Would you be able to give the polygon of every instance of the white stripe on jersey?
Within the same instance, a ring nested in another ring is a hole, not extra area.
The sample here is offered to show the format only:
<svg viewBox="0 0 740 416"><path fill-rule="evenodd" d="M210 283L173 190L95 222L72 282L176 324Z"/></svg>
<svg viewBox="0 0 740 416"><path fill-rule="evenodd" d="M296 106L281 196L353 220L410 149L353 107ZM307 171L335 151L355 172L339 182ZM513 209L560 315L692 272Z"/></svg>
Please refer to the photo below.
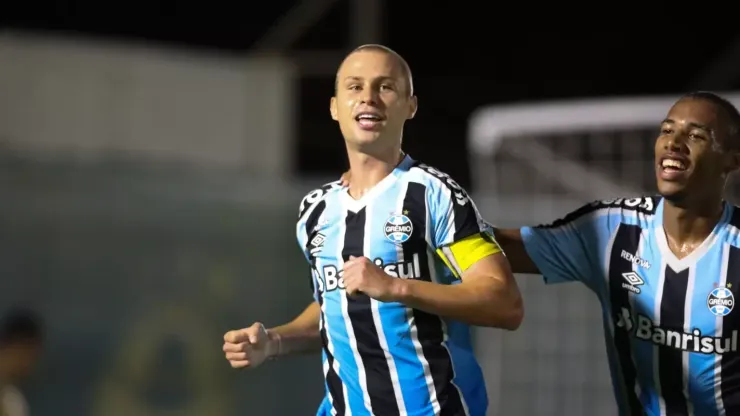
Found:
<svg viewBox="0 0 740 416"><path fill-rule="evenodd" d="M724 406L722 395L722 390L721 386L722 382L722 354L715 354L714 377L714 383L715 399L717 406L719 416L725 416L726 412ZM721 269L720 274L720 281L718 287L725 287L727 282L727 277L729 261L729 257L731 246L728 242L723 244ZM716 316L716 324L715 337L720 340L723 336L723 316Z"/></svg>
<svg viewBox="0 0 740 416"><path fill-rule="evenodd" d="M429 365L423 354L423 350L418 340L418 330L413 320L413 315L409 313L410 318L409 323L412 328L412 337L419 358L423 365L425 376L429 390L431 403L432 403L435 415L439 414L441 407L439 403ZM429 248L428 261L431 282L435 283L439 283L435 259L436 253L434 241L435 237L433 234L436 231L431 228L432 221L428 202L425 203L426 233L425 239ZM448 337L447 328L443 319L439 317L443 337L442 344L450 358L453 376L450 382L455 389L457 390L466 416L470 414L469 409L464 396L461 390L455 383L456 372L454 368L454 361L447 345ZM451 235L455 233L454 210L450 204L450 222L448 225ZM449 198L452 198L452 192L443 184L441 188ZM399 261L404 261L401 257Z"/></svg>
<svg viewBox="0 0 740 416"><path fill-rule="evenodd" d="M691 324L693 292L695 284L696 274L696 267L691 267L689 271L684 309L684 333L691 333L692 329ZM687 351L682 351L682 361L683 393L686 400L688 414L694 416L694 411L693 404L690 398L689 384L690 374L690 353ZM637 265L633 263L633 267L637 268Z"/></svg>
<svg viewBox="0 0 740 416"><path fill-rule="evenodd" d="M438 400L433 379L428 361L424 355L422 347L418 337L418 331L413 314L412 308L406 308L406 314L409 327L410 337L414 346L417 356L422 366L429 395L431 404L435 415L439 414L441 407ZM408 187L408 181L402 185L402 190L399 194L396 206L396 212L402 212L404 202ZM398 263L405 261L402 245L396 247ZM429 235L429 217L427 213L426 218L426 223L427 235ZM430 267L430 273L434 274L434 269Z"/></svg>
<svg viewBox="0 0 740 416"><path fill-rule="evenodd" d="M340 364L336 358L330 330L325 318L326 314L326 304L322 302L319 331L324 329L327 340L327 349L333 358L331 367L339 378ZM312 231L305 228L307 220L318 205L319 199L307 209L297 223L297 232L298 242L303 252L305 252L305 248L308 242L308 237ZM351 416L351 411L349 408L348 395L345 383L341 383L347 416ZM337 411L334 407L334 401L331 393L326 392L332 406L331 411L333 415L337 416ZM330 367L327 359L323 364L324 378L326 380ZM320 258L316 258L316 269L321 269ZM317 280L316 271L312 269L311 273L313 279ZM315 288L314 293L318 298L318 285L314 283Z"/></svg>
<svg viewBox="0 0 740 416"><path fill-rule="evenodd" d="M655 297L654 314L654 324L657 328L661 323L661 308L663 297L663 293L665 281L665 273L668 266L664 256L661 256L662 258L661 264ZM660 359L659 361L660 347L657 345L653 345L653 376L655 389L658 397L659 405L659 411L661 416L666 415L666 406L664 397L662 393L662 387L660 382L659 365Z"/></svg>
<svg viewBox="0 0 740 416"><path fill-rule="evenodd" d="M454 270L455 274L460 278L462 277L462 270L458 264L451 249L447 246L443 246L441 250L442 253L445 257L451 266Z"/></svg>
<svg viewBox="0 0 740 416"><path fill-rule="evenodd" d="M362 359L359 353L358 346L352 323L348 311L348 300L346 292L344 290L339 296L341 300L341 308L346 328L348 339L357 365L359 382L362 391L364 404L367 410L372 414L372 407L368 390L367 385L366 373ZM339 227L337 232L338 240L336 255L338 271L344 269L343 253L346 230L346 219L348 212L341 198L338 198L337 203L342 205L341 213L337 221ZM350 405L345 392L345 397L346 409L350 410Z"/></svg>
<svg viewBox="0 0 740 416"><path fill-rule="evenodd" d="M645 246L650 230L649 228L641 230L641 234L635 255L641 258L645 258L644 252ZM641 387L638 376L635 376L634 385L634 391L638 399L641 397ZM627 294L631 310L633 311L637 310L635 307L635 294L629 290ZM637 364L634 355L630 353L630 359L634 368L637 369ZM633 262L632 265L632 271L637 272L639 271L638 264ZM611 253L612 248L611 247L607 253ZM616 238L616 229L614 235Z"/></svg>
<svg viewBox="0 0 740 416"><path fill-rule="evenodd" d="M445 200L450 200L447 216L447 223L444 228L447 232L444 238L451 240L454 236L456 232L455 219L454 200L454 196L450 188L443 181L420 169L422 171L438 183L438 188L443 195ZM432 243L436 241L437 236L432 234ZM435 244L430 244L432 248L436 248ZM440 228L441 224L437 224L437 228ZM437 230L432 230L433 234Z"/></svg>
<svg viewBox="0 0 740 416"><path fill-rule="evenodd" d="M609 358L613 360L620 369L616 374L612 371L613 377L617 377L621 391L623 395L621 402L618 400L623 407L629 410L629 392L627 392L627 385L622 367L622 363L615 348L614 350L607 348L607 353L610 354L613 350L613 355ZM615 240L620 227L618 225L610 236L607 244L605 253L610 253L612 252ZM611 292L609 280L610 278L609 273L604 273L605 282L604 289L605 287L604 299L611 299ZM615 325L613 319L606 319L606 323L608 327L609 332L612 342L615 338ZM611 255L604 255L604 270L610 270ZM608 214L605 211L603 215Z"/></svg>
<svg viewBox="0 0 740 416"><path fill-rule="evenodd" d="M399 375L396 367L394 358L391 354L384 331L379 308L379 302L371 297L370 302L373 319L375 325L379 343L384 353L389 370L397 405L401 416L407 415L407 413L399 379ZM372 239L374 223L373 222L373 210L374 200L370 200L366 207L366 218L364 231L363 252L367 257L372 251ZM401 195L405 195L404 191Z"/></svg>
<svg viewBox="0 0 740 416"><path fill-rule="evenodd" d="M320 321L320 330L324 328L327 341L327 349L333 358L332 363L332 367L335 373L341 380L340 373L340 364L336 357L333 343L329 326L325 318L326 314L326 304L324 300L321 305L321 309L322 313ZM342 381L341 385L345 406L345 415L350 416L352 415L349 405L347 388ZM333 405L334 401L330 391L328 394L330 401L332 404L332 413L336 416L337 412ZM324 366L324 378L327 379L327 375L329 371L328 359ZM317 258L317 262L316 266L317 268L321 267L320 263L320 259Z"/></svg>

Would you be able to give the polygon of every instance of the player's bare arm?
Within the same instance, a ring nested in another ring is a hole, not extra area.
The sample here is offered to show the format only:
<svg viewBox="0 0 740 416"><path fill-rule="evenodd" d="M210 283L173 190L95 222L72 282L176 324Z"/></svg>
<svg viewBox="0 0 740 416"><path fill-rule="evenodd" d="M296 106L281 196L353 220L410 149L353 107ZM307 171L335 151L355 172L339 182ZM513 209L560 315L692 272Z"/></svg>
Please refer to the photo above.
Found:
<svg viewBox="0 0 740 416"><path fill-rule="evenodd" d="M352 258L345 264L344 281L347 292L352 295L361 292L377 300L387 302L399 302L411 307L473 325L492 327L514 330L520 326L524 315L522 298L505 256L499 252L482 258L467 268L462 274L460 285L445 285L410 279L400 279L389 276L365 257Z"/></svg>
<svg viewBox="0 0 740 416"><path fill-rule="evenodd" d="M319 329L320 306L316 302L312 302L302 313L289 323L270 329L266 329L263 324L258 322L247 328L227 332L224 336L223 350L226 358L233 368L253 368L262 364L265 360L278 357L306 353L318 352L321 347Z"/></svg>
<svg viewBox="0 0 740 416"><path fill-rule="evenodd" d="M501 229L495 228L494 233L497 241L501 248L505 253L513 273L532 274L540 274L540 272L530 257L525 248L521 234L520 229Z"/></svg>
<svg viewBox="0 0 740 416"><path fill-rule="evenodd" d="M267 332L273 344L277 344L273 349L275 357L318 352L320 351L321 345L319 331L320 309L320 305L314 301L297 317L292 321L286 324L269 329Z"/></svg>

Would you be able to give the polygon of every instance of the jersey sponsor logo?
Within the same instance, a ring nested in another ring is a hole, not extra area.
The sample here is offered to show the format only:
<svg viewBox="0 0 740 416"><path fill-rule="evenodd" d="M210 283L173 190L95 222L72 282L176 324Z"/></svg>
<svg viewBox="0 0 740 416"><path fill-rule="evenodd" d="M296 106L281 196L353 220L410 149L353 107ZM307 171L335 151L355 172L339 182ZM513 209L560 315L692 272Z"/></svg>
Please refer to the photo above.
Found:
<svg viewBox="0 0 740 416"><path fill-rule="evenodd" d="M707 307L714 315L722 317L728 315L734 308L734 295L727 287L719 287L712 290L707 299Z"/></svg>
<svg viewBox="0 0 740 416"><path fill-rule="evenodd" d="M387 239L392 242L398 244L402 244L409 240L413 232L413 225L410 219L405 215L393 215L388 218L384 226L384 233Z"/></svg>
<svg viewBox="0 0 740 416"><path fill-rule="evenodd" d="M621 253L621 257L626 260L641 267L646 269L650 269L651 265L648 261L637 256L622 249Z"/></svg>
<svg viewBox="0 0 740 416"><path fill-rule="evenodd" d="M628 308L622 308L621 313L617 320L616 326L632 334L635 338L649 342L659 346L664 346L686 351L707 354L721 354L738 351L738 331L734 329L728 337L703 336L699 329L688 332L667 329L656 326L652 320L641 314L637 314L634 321Z"/></svg>
<svg viewBox="0 0 740 416"><path fill-rule="evenodd" d="M626 289L636 294L640 294L642 290L638 287L645 283L643 279L635 272L629 272L621 274L624 279L626 281L622 283L622 288Z"/></svg>
<svg viewBox="0 0 740 416"><path fill-rule="evenodd" d="M412 257L411 261L405 262L384 263L383 259L377 258L372 262L383 270L387 274L393 277L405 279L422 279L421 271L420 256L416 252ZM318 291L322 293L334 291L338 289L345 290L345 285L343 275L343 270L339 270L335 265L328 265L321 268L321 271L313 269L314 278L317 280Z"/></svg>
<svg viewBox="0 0 740 416"><path fill-rule="evenodd" d="M470 201L469 197L464 189L453 179L449 175L434 168L425 164L419 164L418 167L445 183L452 192L454 197L454 201L458 204L462 206L466 205Z"/></svg>

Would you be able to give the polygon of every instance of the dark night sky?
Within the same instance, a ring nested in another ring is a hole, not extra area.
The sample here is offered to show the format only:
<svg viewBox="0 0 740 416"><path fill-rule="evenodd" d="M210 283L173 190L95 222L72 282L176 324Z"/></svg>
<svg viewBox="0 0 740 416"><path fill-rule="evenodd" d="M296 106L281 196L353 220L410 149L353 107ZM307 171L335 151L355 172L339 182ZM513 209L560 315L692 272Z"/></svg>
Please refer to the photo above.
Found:
<svg viewBox="0 0 740 416"><path fill-rule="evenodd" d="M619 9L596 9L603 2L585 4L594 8L547 3L455 2L458 8L440 7L450 3L412 0L386 1L385 43L404 55L412 66L420 102L420 113L408 126L406 148L413 155L443 169L467 184L469 176L464 162L467 120L472 111L483 105L528 100L590 96L675 93L694 87L689 83L740 34L736 22L724 23L716 18L722 9L713 8L711 17L698 10L663 7L674 3L620 3ZM135 39L182 46L245 52L294 2L279 0L264 2L188 2L162 1L112 3L71 0L67 1L25 1L3 11L2 22L12 27L73 32L125 39ZM301 99L296 103L300 121L298 135L300 173L334 173L344 167L343 147L337 129L328 116L327 105L333 83L332 77L315 77L300 80ZM333 11L293 46L297 49L349 49L347 1L339 1Z"/></svg>

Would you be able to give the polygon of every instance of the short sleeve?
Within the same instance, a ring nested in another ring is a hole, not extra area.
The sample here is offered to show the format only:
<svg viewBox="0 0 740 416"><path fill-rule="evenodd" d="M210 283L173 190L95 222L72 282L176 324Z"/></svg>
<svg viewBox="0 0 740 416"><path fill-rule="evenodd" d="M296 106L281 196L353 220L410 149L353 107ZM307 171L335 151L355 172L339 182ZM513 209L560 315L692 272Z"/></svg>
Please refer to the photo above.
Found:
<svg viewBox="0 0 740 416"><path fill-rule="evenodd" d="M308 193L300 202L298 219L296 226L296 232L297 242L308 262L312 264L312 251L320 250L323 246L325 237L318 229L322 225L324 214L326 207L326 198L328 193L335 189L342 188L338 181L335 181L324 185L320 188L314 190Z"/></svg>
<svg viewBox="0 0 740 416"><path fill-rule="evenodd" d="M637 198L629 200L596 201L583 206L551 224L532 227L523 227L520 231L526 251L543 276L546 283L557 283L579 281L591 285L593 279L603 275L605 254L612 234L621 222L625 201L629 203L628 207L632 209L631 205L637 205L639 201L647 208L653 209L652 198Z"/></svg>
<svg viewBox="0 0 740 416"><path fill-rule="evenodd" d="M434 249L438 249L486 230L487 226L481 217L474 203L465 190L456 183L452 178L447 177L440 185L431 187L429 198L432 234L432 244Z"/></svg>
<svg viewBox="0 0 740 416"><path fill-rule="evenodd" d="M430 244L450 270L455 277L460 278L465 270L483 258L490 255L500 253L501 249L495 240L490 226L482 219L474 202L463 188L458 185L453 179L446 175L434 170L432 174L439 179L429 188L429 196L431 239Z"/></svg>
<svg viewBox="0 0 740 416"><path fill-rule="evenodd" d="M325 197L332 184L329 184L317 190L312 191L305 196L302 200L299 209L299 217L296 226L296 236L298 245L307 261L309 265L308 272L310 288L316 298L321 282L315 275L315 264L316 254L322 250L327 237L319 229L322 224L326 206L326 201Z"/></svg>

